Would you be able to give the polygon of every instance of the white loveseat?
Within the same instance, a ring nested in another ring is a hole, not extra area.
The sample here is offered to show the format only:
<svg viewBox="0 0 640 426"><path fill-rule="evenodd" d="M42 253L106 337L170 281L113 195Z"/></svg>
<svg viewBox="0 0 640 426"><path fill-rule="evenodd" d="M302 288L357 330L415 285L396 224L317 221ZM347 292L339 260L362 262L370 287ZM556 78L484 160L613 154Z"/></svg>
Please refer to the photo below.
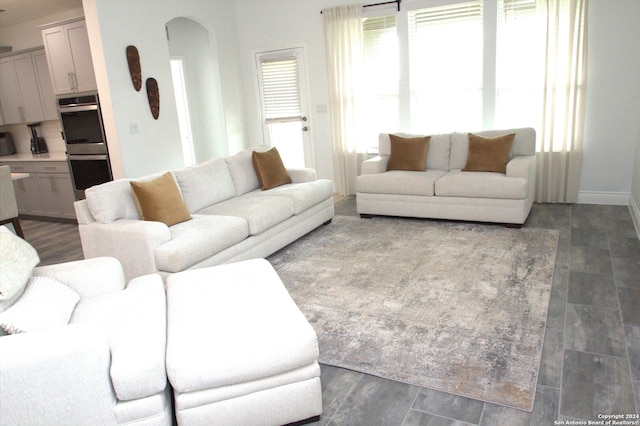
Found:
<svg viewBox="0 0 640 426"><path fill-rule="evenodd" d="M326 179L318 179L313 169L287 169L292 183L264 191L260 189L258 178L252 163L252 150L266 151L269 147L259 146L226 158L213 159L192 167L171 171L192 219L169 227L159 222L141 220L130 185L131 179L122 179L92 187L86 190L86 199L74 203L85 257L112 256L121 261L127 279L151 273L158 272L165 278L171 273L249 259L266 257L333 218L333 183ZM135 181L151 180L155 175L141 178Z"/></svg>
<svg viewBox="0 0 640 426"><path fill-rule="evenodd" d="M166 299L162 278L157 274L140 277L125 285L123 270L115 258L98 258L34 268L33 276L51 278L78 293L79 299L68 324L6 336L3 329L0 339L0 425L32 424L37 425L113 425L117 424L140 425L171 425L173 411L165 364L166 332ZM0 303L0 312L4 312L24 298L21 290L15 297ZM55 298L46 301L48 305L56 303Z"/></svg>
<svg viewBox="0 0 640 426"><path fill-rule="evenodd" d="M515 133L505 173L474 171L462 171L466 164L469 146L468 133L451 133L431 136L426 161L426 171L386 170L391 150L389 134L379 134L379 155L363 162L361 174L356 181L357 212L362 216L383 215L486 222L522 225L527 218L534 200L536 171L535 132L532 128L513 129L472 132L478 136L495 137Z"/></svg>

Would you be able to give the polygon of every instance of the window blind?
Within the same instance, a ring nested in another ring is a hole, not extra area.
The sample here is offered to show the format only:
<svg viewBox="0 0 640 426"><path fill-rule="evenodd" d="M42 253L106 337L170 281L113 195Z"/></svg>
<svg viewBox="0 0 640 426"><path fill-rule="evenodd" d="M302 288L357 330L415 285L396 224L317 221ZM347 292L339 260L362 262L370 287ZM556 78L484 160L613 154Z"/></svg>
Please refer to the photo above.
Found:
<svg viewBox="0 0 640 426"><path fill-rule="evenodd" d="M284 57L286 58L266 59L261 59L260 64L260 71L262 87L264 119L268 123L295 121L300 120L302 115L301 111L299 86L298 79L298 62L296 57Z"/></svg>
<svg viewBox="0 0 640 426"><path fill-rule="evenodd" d="M478 0L473 1L436 7L432 7L411 12L409 16L410 20L410 26L416 28L423 25L451 23L451 22L475 20L477 19L482 20L482 2Z"/></svg>

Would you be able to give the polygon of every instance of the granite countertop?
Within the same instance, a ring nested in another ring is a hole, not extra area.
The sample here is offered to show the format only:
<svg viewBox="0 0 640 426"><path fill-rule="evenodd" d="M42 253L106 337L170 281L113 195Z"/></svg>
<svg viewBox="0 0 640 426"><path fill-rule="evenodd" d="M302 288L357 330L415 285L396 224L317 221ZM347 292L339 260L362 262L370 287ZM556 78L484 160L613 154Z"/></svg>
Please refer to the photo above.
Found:
<svg viewBox="0 0 640 426"><path fill-rule="evenodd" d="M67 161L67 156L66 152L50 152L48 153L39 154L25 153L18 153L4 156L0 156L0 162L37 161L35 162L46 161Z"/></svg>

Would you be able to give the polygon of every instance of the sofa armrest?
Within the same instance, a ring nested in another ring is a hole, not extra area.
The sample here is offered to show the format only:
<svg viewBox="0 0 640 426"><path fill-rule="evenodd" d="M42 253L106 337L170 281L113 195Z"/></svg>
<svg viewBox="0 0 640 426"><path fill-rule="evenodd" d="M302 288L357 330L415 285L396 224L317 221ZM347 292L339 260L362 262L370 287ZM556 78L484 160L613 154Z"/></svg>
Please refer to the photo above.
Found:
<svg viewBox="0 0 640 426"><path fill-rule="evenodd" d="M79 224L87 224L95 222L95 219L91 213L86 199L75 201L73 205L77 220Z"/></svg>
<svg viewBox="0 0 640 426"><path fill-rule="evenodd" d="M155 251L157 247L171 240L171 231L164 223L159 222L128 219L120 219L110 223L93 223L85 225L78 225L85 258L90 258L106 256L114 257L119 260L124 271L125 281L128 281L135 277L157 272L158 270L155 259Z"/></svg>
<svg viewBox="0 0 640 426"><path fill-rule="evenodd" d="M112 292L124 289L125 285L124 274L121 264L117 259L110 257L95 258L39 267L35 268L33 274L37 276L46 276L57 280L76 290L82 299Z"/></svg>
<svg viewBox="0 0 640 426"><path fill-rule="evenodd" d="M518 177L528 179L530 178L531 168L535 168L535 164L536 158L534 154L530 156L517 156L513 158L507 163L506 170L506 177Z"/></svg>
<svg viewBox="0 0 640 426"><path fill-rule="evenodd" d="M86 325L71 325L44 330L0 337L0 419L2 424L50 424L101 425L116 424L114 409L116 402L109 375L110 357L106 336L94 327Z"/></svg>
<svg viewBox="0 0 640 426"><path fill-rule="evenodd" d="M286 170L292 181L292 183L296 183L309 182L317 180L317 174L315 170L311 168L291 168Z"/></svg>
<svg viewBox="0 0 640 426"><path fill-rule="evenodd" d="M382 173L386 172L389 156L379 156L381 155L365 160L362 164L361 170L361 174L369 174Z"/></svg>

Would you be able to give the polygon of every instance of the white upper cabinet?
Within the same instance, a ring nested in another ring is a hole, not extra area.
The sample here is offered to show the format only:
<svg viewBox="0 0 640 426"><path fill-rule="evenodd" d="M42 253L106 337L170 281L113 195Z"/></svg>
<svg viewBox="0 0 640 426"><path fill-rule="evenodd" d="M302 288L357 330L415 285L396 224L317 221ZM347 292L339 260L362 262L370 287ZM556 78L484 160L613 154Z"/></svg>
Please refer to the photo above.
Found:
<svg viewBox="0 0 640 426"><path fill-rule="evenodd" d="M40 91L40 98L42 103L42 107L44 115L44 120L58 120L58 114L57 105L52 85L45 53L44 48L31 53L37 80Z"/></svg>
<svg viewBox="0 0 640 426"><path fill-rule="evenodd" d="M93 91L97 89L85 21L80 20L64 24L41 28L53 90L56 95L89 91Z"/></svg>
<svg viewBox="0 0 640 426"><path fill-rule="evenodd" d="M38 78L31 52L1 58L0 63L0 99L4 116L4 124L26 123L39 122L45 119L41 94L38 82ZM55 98L51 98L50 102L55 102Z"/></svg>

